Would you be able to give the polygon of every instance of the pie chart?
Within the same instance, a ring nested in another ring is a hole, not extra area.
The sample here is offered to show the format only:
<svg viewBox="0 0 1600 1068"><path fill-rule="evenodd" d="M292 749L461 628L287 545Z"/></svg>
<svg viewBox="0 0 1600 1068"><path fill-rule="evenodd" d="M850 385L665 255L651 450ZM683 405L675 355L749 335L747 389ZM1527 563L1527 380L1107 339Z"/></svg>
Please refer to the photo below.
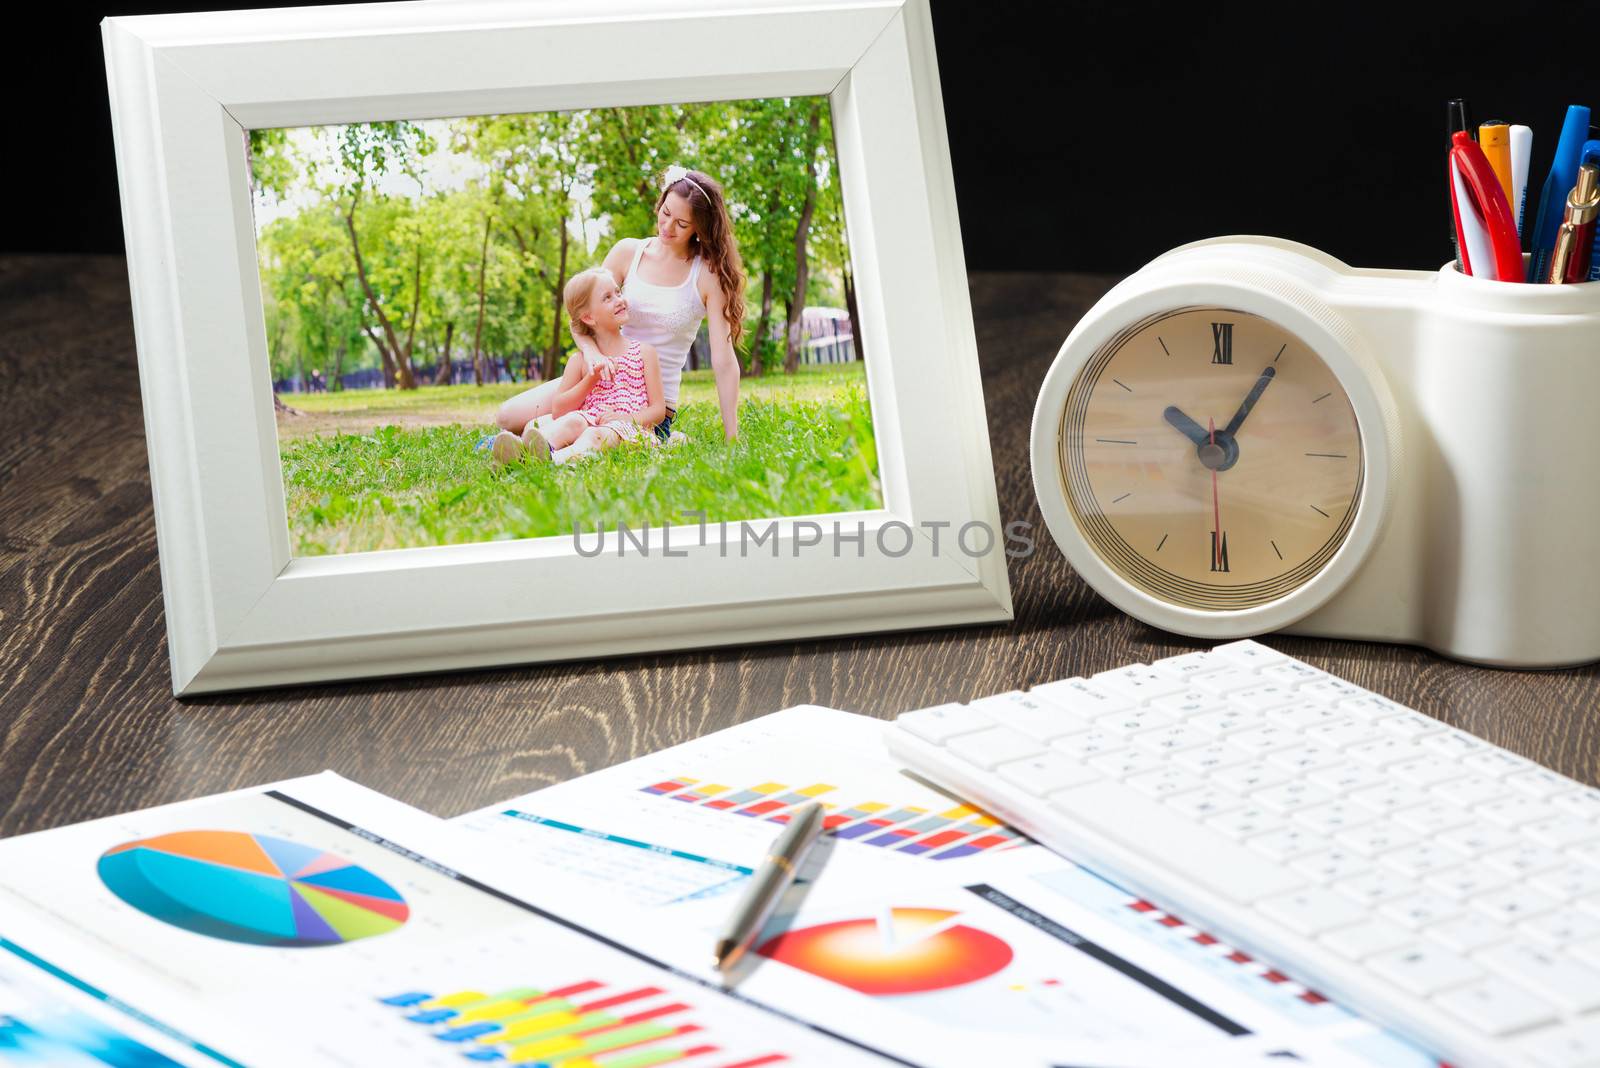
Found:
<svg viewBox="0 0 1600 1068"><path fill-rule="evenodd" d="M105 852L98 861L98 875L109 890L126 904L155 919L191 932L237 943L279 947L309 947L335 945L384 934L405 924L410 908L399 893L380 877L336 854L268 835L222 830L190 830L126 842Z"/></svg>
<svg viewBox="0 0 1600 1068"><path fill-rule="evenodd" d="M952 910L896 907L870 918L842 920L788 931L757 947L759 954L868 995L893 995L928 992L966 984L989 976L1007 967L1014 955L1010 946L1000 938L957 921L961 914Z"/></svg>

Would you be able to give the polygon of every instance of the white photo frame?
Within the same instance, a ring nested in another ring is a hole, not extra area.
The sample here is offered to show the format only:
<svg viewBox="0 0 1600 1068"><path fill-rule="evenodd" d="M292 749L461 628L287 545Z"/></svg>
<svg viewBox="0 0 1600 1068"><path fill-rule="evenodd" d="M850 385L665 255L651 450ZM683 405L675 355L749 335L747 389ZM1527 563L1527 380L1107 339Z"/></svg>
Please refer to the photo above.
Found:
<svg viewBox="0 0 1600 1068"><path fill-rule="evenodd" d="M103 30L174 688L179 695L315 681L1008 620L1011 601L927 0L454 0L104 19ZM661 528L650 530L642 551L610 531L600 556L581 555L572 536L291 558L256 257L245 136L246 129L812 94L831 97L884 498L882 510L777 520L777 539L750 553L738 527L674 526L667 559ZM589 53L600 46L635 57L628 81L599 81ZM575 616L553 605L547 591L581 588L598 609ZM993 545L981 555L956 549L955 532L985 524ZM834 528L853 536L859 526L866 537L827 552ZM813 547L811 522L824 526L824 543Z"/></svg>

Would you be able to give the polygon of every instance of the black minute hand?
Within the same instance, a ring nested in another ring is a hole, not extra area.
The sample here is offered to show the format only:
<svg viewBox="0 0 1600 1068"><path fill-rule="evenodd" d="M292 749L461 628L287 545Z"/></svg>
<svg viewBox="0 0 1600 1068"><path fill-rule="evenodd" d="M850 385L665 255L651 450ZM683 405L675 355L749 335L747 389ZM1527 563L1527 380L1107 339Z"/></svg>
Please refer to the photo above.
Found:
<svg viewBox="0 0 1600 1068"><path fill-rule="evenodd" d="M1275 369L1269 365L1263 371L1224 430L1224 434L1230 437L1236 434L1265 389L1275 376Z"/></svg>

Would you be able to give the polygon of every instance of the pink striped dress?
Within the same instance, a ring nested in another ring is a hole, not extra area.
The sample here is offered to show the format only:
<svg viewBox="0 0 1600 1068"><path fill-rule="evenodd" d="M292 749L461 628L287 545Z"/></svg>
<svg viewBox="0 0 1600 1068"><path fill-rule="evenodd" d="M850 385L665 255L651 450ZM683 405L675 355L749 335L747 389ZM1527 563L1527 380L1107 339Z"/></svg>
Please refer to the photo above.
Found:
<svg viewBox="0 0 1600 1068"><path fill-rule="evenodd" d="M598 416L601 411L628 413L641 411L649 406L649 401L639 340L632 340L625 354L614 361L614 371L611 381L597 380L584 399L579 411L591 426L604 425L625 439L634 439L640 427L631 420L615 419L601 425Z"/></svg>

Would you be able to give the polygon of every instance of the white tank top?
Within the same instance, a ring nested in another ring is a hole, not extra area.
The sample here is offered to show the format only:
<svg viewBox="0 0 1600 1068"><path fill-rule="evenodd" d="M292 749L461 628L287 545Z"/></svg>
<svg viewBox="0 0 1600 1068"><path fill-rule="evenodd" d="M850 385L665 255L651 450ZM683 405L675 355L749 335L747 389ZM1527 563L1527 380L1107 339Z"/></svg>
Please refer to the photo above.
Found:
<svg viewBox="0 0 1600 1068"><path fill-rule="evenodd" d="M628 338L654 346L658 354L665 405L676 410L682 372L686 364L690 348L707 312L696 285L701 259L696 256L684 282L676 286L655 285L642 279L639 272L640 261L645 248L654 241L653 237L638 243L623 286L623 294L628 303L629 317L621 332Z"/></svg>

